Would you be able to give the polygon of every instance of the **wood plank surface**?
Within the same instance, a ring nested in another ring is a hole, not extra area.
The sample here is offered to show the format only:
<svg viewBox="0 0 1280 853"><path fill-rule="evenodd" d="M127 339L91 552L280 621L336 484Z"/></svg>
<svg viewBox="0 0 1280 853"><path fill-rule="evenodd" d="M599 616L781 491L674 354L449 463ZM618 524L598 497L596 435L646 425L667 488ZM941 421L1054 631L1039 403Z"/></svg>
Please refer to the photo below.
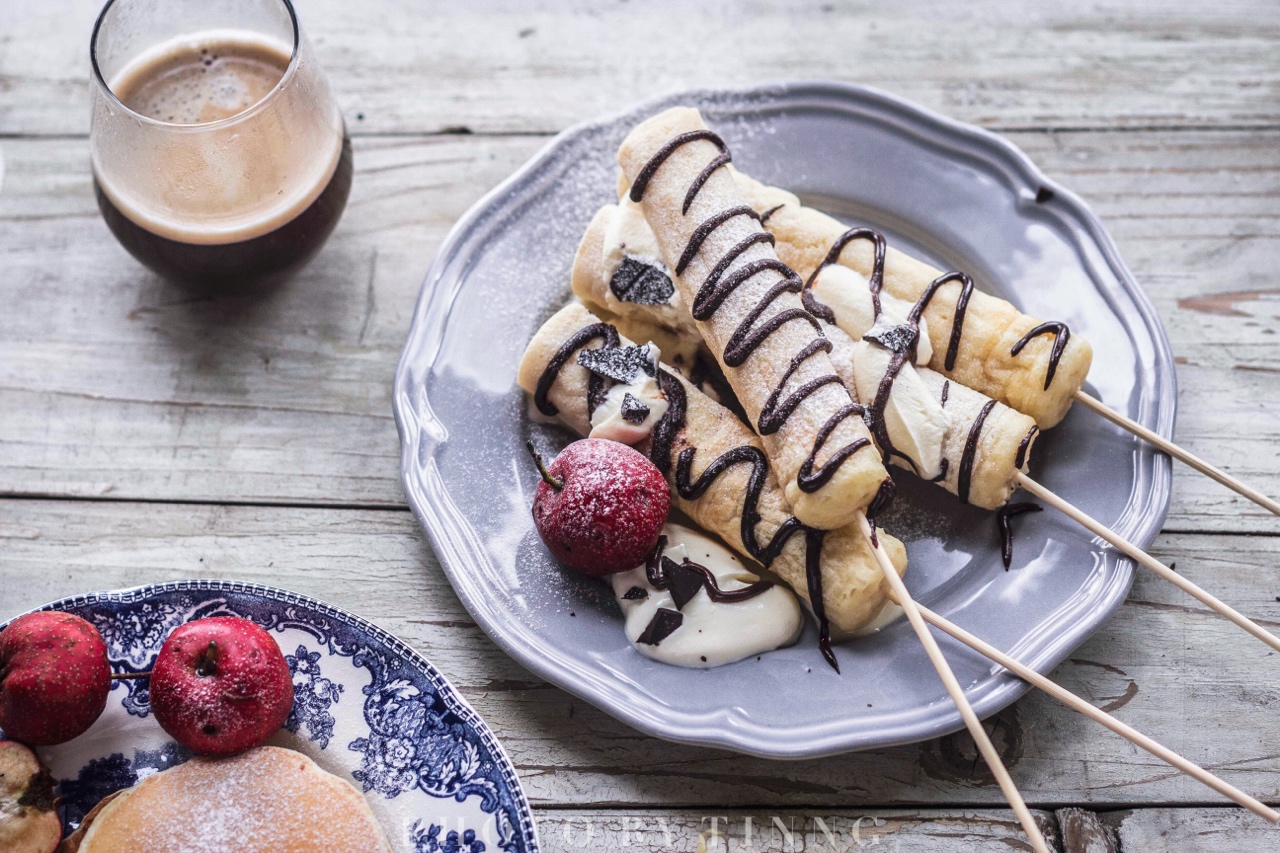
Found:
<svg viewBox="0 0 1280 853"><path fill-rule="evenodd" d="M306 0L297 7L355 132L436 132L463 127L476 132L545 133L660 93L695 87L738 87L786 79L835 78L883 87L963 120L1004 128L1279 126L1280 21L1270 0L1050 3L1034 0L957 2L923 0L871 5L840 0L683 2L678 0L533 4L512 0L451 3L440 0ZM89 117L89 35L100 1L7 0L0 22L0 134L84 134Z"/></svg>
<svg viewBox="0 0 1280 853"><path fill-rule="evenodd" d="M576 850L634 850L638 853L764 853L798 851L829 851L839 853L864 849L895 853L1006 853L1031 849L1019 824L1010 813L989 810L905 811L900 810L834 811L718 811L711 813L682 810L677 811L551 810L539 809L535 811L544 853L559 853ZM1032 811L1050 844L1061 851L1054 814L1042 811Z"/></svg>
<svg viewBox="0 0 1280 853"><path fill-rule="evenodd" d="M1125 810L1101 815L1100 819L1115 832L1119 851L1176 851L1180 853L1267 853L1276 849L1276 828L1263 822L1246 820L1233 809L1179 809L1153 808L1138 810Z"/></svg>
<svg viewBox="0 0 1280 853"><path fill-rule="evenodd" d="M971 741L963 734L915 745L820 760L776 762L645 738L582 702L532 676L494 646L460 606L408 512L63 501L9 500L0 519L0 585L7 614L92 588L115 588L182 578L211 577L275 584L326 600L368 617L426 654L455 684L501 738L535 804L588 807L776 807L1001 806L1001 795L976 761ZM1128 605L1053 674L1060 683L1261 798L1280 802L1280 768L1274 758L1280 724L1272 710L1280 699L1280 657L1154 578L1139 576ZM1040 695L1031 694L997 717L1000 747L1029 803L1039 807L1118 808L1141 803L1185 805L1219 804L1217 796L1117 737ZM1280 626L1280 582L1273 571L1280 557L1280 537L1190 534L1162 536L1153 552L1273 627Z"/></svg>
<svg viewBox="0 0 1280 853"><path fill-rule="evenodd" d="M353 200L332 241L312 265L281 289L259 297L192 295L145 272L116 244L95 210L84 140L20 140L3 143L10 169L0 200L8 307L0 316L0 494L402 507L398 479L398 442L391 414L391 381L422 277L448 226L485 190L501 180L543 144L541 138L465 137L358 138ZM1011 135L1047 172L1084 194L1111 228L1129 265L1159 309L1179 360L1180 406L1177 437L1183 444L1270 494L1280 494L1280 395L1276 395L1280 356L1275 337L1280 298L1273 272L1280 260L1280 141L1280 132L1020 133ZM1277 532L1280 521L1199 475L1179 466L1169 528L1187 531Z"/></svg>
<svg viewBox="0 0 1280 853"><path fill-rule="evenodd" d="M1165 323L1179 365L1178 441L1273 496L1280 496L1280 373L1280 18L1274 0L1042 3L1035 0L904 0L890 5L827 0L588 1L298 0L299 14L336 91L355 141L357 174L350 207L323 255L295 280L269 294L208 296L180 290L143 271L117 246L96 212L88 168L89 30L102 0L5 0L0 17L0 619L61 596L183 577L237 578L293 588L369 617L427 654L477 708L504 743L534 804L544 850L837 851L1001 851L1030 849L964 735L821 761L773 762L647 739L528 673L497 649L460 606L401 496L390 384L422 278L447 229L475 201L567 125L678 89L822 78L877 85L959 119L1002 131L1100 214ZM1143 572L1121 611L1053 673L1060 683L1264 800L1280 804L1279 656ZM1122 740L1033 693L989 721L1012 774L1061 853L1274 851L1276 832ZM1152 552L1271 628L1280 631L1280 522L1206 479L1175 466L1173 508Z"/></svg>

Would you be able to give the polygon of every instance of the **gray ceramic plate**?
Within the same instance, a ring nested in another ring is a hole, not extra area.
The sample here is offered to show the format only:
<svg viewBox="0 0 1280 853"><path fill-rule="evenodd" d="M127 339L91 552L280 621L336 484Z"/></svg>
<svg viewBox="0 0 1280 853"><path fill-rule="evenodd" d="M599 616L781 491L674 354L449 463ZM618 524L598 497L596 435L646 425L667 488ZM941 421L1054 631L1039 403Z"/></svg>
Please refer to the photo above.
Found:
<svg viewBox="0 0 1280 853"><path fill-rule="evenodd" d="M566 131L470 211L454 228L427 276L395 381L395 410L402 440L404 488L458 595L495 642L532 671L648 734L766 756L798 758L921 740L961 728L962 722L906 623L838 649L843 675L823 665L812 629L792 648L710 671L683 670L644 659L626 644L617 607L602 585L573 576L552 562L533 529L528 506L536 479L520 446L533 433L542 447L564 443L569 437L530 422L513 376L523 348L540 323L569 299L568 272L577 242L596 208L614 198L616 147L633 124L674 103L698 106L748 174L789 189L839 217L883 229L891 242L945 269L964 269L986 290L1008 298L1033 315L1064 320L1095 345L1090 392L1167 437L1172 432L1176 396L1172 356L1155 312L1129 274L1100 222L1079 199L1046 177L1009 142L872 90L830 83L807 83L731 92L689 92ZM1055 511L1019 518L1012 571L1003 570L993 516L903 474L896 508L883 526L909 544L908 586L918 600L1046 673L1101 624L1127 595L1133 566ZM1139 545L1149 545L1163 522L1170 490L1170 462L1080 407L1040 441L1032 475ZM1026 688L965 649L943 645L978 714L989 715L1012 701Z"/></svg>

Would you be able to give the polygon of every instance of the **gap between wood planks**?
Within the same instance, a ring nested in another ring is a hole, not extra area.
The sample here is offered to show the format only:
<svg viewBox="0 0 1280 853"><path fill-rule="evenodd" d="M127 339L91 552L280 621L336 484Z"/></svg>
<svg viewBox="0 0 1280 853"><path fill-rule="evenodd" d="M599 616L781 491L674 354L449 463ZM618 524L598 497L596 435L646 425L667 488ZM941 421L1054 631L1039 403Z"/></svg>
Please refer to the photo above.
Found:
<svg viewBox="0 0 1280 853"><path fill-rule="evenodd" d="M284 509L344 511L369 511L403 513L411 513L411 507L407 504L367 503L352 502L348 503L290 501L179 498L152 498L132 496L86 495L61 495L36 492L15 492L11 493L0 493L0 505L5 501L50 501L70 503L78 502L127 504L131 503L187 506L230 507L252 507ZM1171 535L1209 535L1218 537L1278 538L1276 534L1263 531L1207 531L1193 528L1165 527L1159 531L1158 536Z"/></svg>
<svg viewBox="0 0 1280 853"><path fill-rule="evenodd" d="M1118 134L1219 132L1232 133L1272 132L1280 131L1280 123L1210 124L1108 126L1104 125L1068 125L1056 126L981 124L967 123L990 132L1001 134L1110 133ZM475 131L465 125L427 130L371 131L347 130L351 138L417 138L474 136L478 139L493 138L551 138L563 131ZM88 139L88 134L80 133L0 132L0 141L71 141Z"/></svg>

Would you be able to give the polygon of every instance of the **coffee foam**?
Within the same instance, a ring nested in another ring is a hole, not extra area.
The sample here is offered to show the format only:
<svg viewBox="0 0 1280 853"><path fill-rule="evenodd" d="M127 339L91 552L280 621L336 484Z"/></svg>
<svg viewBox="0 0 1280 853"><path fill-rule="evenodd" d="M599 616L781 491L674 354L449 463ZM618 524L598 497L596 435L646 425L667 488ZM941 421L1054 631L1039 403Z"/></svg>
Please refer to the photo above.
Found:
<svg viewBox="0 0 1280 853"><path fill-rule="evenodd" d="M184 243L216 245L239 242L269 233L302 213L323 191L334 174L342 152L342 123L316 70L291 64L291 47L249 31L219 30L188 35L158 44L131 60L108 85L129 109L155 122L141 124L150 150L115 151L105 158L102 148L95 148L94 173L105 196L129 219L154 234Z"/></svg>

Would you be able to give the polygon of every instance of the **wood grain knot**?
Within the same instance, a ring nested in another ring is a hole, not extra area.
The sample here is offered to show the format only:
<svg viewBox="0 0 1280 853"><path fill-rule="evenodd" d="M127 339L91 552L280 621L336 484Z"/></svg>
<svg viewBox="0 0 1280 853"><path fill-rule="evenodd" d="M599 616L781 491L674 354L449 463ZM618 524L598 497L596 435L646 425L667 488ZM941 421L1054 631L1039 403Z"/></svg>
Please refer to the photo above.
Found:
<svg viewBox="0 0 1280 853"><path fill-rule="evenodd" d="M920 763L925 774L932 778L974 787L996 785L994 776L979 753L972 736L966 729L925 743L921 747ZM1012 769L1023 757L1023 733L1016 704L983 721L983 726L1006 767Z"/></svg>

